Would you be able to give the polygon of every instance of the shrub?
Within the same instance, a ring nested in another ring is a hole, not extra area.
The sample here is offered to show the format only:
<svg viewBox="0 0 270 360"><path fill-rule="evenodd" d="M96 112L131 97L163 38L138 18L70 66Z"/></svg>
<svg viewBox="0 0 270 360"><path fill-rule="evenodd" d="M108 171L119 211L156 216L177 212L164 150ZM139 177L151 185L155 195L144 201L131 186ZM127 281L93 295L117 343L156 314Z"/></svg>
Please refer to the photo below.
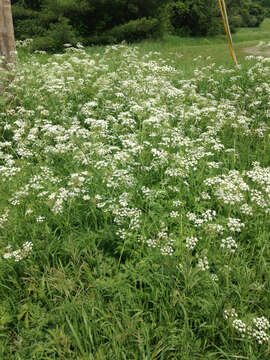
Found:
<svg viewBox="0 0 270 360"><path fill-rule="evenodd" d="M220 34L224 31L224 27L222 22L220 18L216 17L214 17L211 21L208 26L207 35L210 36L214 36ZM230 31L235 32L234 28L232 26Z"/></svg>
<svg viewBox="0 0 270 360"><path fill-rule="evenodd" d="M39 23L38 12L30 9L25 8L19 4L15 4L12 8L12 13L14 21L14 28L15 36L17 40L23 40L27 38L32 38L35 34L35 36L39 36L43 35L46 31L43 26Z"/></svg>
<svg viewBox="0 0 270 360"><path fill-rule="evenodd" d="M236 28L243 27L244 24L242 16L239 14L235 15L230 17L230 23L231 27Z"/></svg>
<svg viewBox="0 0 270 360"><path fill-rule="evenodd" d="M242 7L235 8L234 7L232 12L233 16L232 19L237 22L233 22L233 24L238 27L256 27L260 26L260 25L264 19L265 15L265 11L263 7L256 3L252 2L245 2Z"/></svg>
<svg viewBox="0 0 270 360"><path fill-rule="evenodd" d="M31 38L35 35L36 36L40 36L44 35L47 31L43 27L39 25L37 20L35 19L26 19L24 20L20 20L16 21L16 26L14 26L15 38L18 40L24 40L30 38Z"/></svg>
<svg viewBox="0 0 270 360"><path fill-rule="evenodd" d="M173 3L170 6L170 20L172 25L175 30L176 31L180 31L178 30L187 27L184 25L186 22L187 18L189 15L189 6L181 1L177 1L179 2Z"/></svg>
<svg viewBox="0 0 270 360"><path fill-rule="evenodd" d="M25 19L30 18L36 15L37 15L37 13L31 9L27 8L24 7L19 4L16 4L12 6L12 14L14 18L19 19Z"/></svg>
<svg viewBox="0 0 270 360"><path fill-rule="evenodd" d="M156 19L152 19L142 18L137 20L133 20L125 24L117 26L110 30L109 34L116 39L117 42L125 40L128 42L133 42L142 40L146 38L152 37L156 37L159 32L159 21Z"/></svg>
<svg viewBox="0 0 270 360"><path fill-rule="evenodd" d="M61 17L56 24L52 24L49 29L45 36L35 38L32 47L33 50L57 51L63 50L64 44L68 43L73 44L80 40L76 35L75 31L69 23L68 19Z"/></svg>
<svg viewBox="0 0 270 360"><path fill-rule="evenodd" d="M249 22L247 26L252 27L259 27L262 22L264 19L265 15L265 11L261 5L254 3L249 3L248 6L248 11L250 15L250 17Z"/></svg>
<svg viewBox="0 0 270 360"><path fill-rule="evenodd" d="M260 5L262 6L265 11L265 17L270 17L270 1L268 0L256 0L255 2Z"/></svg>
<svg viewBox="0 0 270 360"><path fill-rule="evenodd" d="M153 37L157 37L159 34L159 23L158 19L153 19L141 18L141 19L129 21L128 23L121 25L115 27L99 36L98 35L90 37L88 40L88 44L104 44L115 43L125 41L132 43L133 42L140 41L147 38Z"/></svg>
<svg viewBox="0 0 270 360"><path fill-rule="evenodd" d="M215 35L223 32L223 27L217 3L216 1L208 0L174 0L170 5L170 17L172 25L174 28L174 32L179 35L192 35L196 36ZM251 27L256 27L260 25L264 18L265 12L263 8L258 4L250 1L242 0L228 0L226 3L232 32L235 32L236 28L244 26Z"/></svg>
<svg viewBox="0 0 270 360"><path fill-rule="evenodd" d="M169 5L170 11L170 19L173 26L176 34L183 34L197 36L213 35L217 34L221 32L222 27L218 18L218 8L216 3L211 0L178 0Z"/></svg>

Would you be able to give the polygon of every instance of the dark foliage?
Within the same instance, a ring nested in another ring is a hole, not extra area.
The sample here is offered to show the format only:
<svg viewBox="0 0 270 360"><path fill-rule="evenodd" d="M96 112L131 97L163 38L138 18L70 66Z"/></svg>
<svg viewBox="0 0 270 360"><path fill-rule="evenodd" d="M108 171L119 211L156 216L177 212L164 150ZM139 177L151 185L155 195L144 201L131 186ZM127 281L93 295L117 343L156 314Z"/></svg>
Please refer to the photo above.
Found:
<svg viewBox="0 0 270 360"><path fill-rule="evenodd" d="M105 32L100 36L96 35L88 38L86 40L88 44L101 44L118 43L122 41L133 42L140 41L147 38L154 38L159 36L160 30L159 21L156 19L141 18L136 20L132 20L125 24L116 26L110 30Z"/></svg>
<svg viewBox="0 0 270 360"><path fill-rule="evenodd" d="M45 36L37 37L35 38L32 46L34 50L40 50L57 51L62 50L64 45L68 43L74 45L79 39L74 30L70 24L68 19L64 17L60 17L57 23L51 25L47 31Z"/></svg>
<svg viewBox="0 0 270 360"><path fill-rule="evenodd" d="M122 41L133 42L142 40L151 37L161 37L169 29L179 35L204 36L222 33L223 29L218 7L217 0L91 0L12 0L12 7L16 39L34 38L34 48L52 51L59 51L66 42L73 44L79 41L85 44L108 44ZM259 5L270 0L259 0L255 2L244 0L226 0L231 23L233 29L242 26L259 26L265 16L265 10Z"/></svg>
<svg viewBox="0 0 270 360"><path fill-rule="evenodd" d="M111 43L125 40L129 42L137 41L154 36L152 37L162 36L166 30L169 17L166 5L172 0L75 0L12 0L15 32L16 39L35 38L34 47L45 50L60 50L60 43L63 41L71 43L78 41L85 43Z"/></svg>
<svg viewBox="0 0 270 360"><path fill-rule="evenodd" d="M222 24L219 18L219 10L217 4L218 3L211 0L179 0L174 2L170 5L171 17L171 22L174 29L176 33L197 36L214 35L220 33L222 28Z"/></svg>
<svg viewBox="0 0 270 360"><path fill-rule="evenodd" d="M181 35L203 36L210 35L215 35L223 32L223 28L217 3L217 1L209 0L175 0L169 5L170 11L170 19L175 33ZM227 0L226 3L230 21L233 31L238 27L256 27L260 25L264 18L265 12L263 8L258 3L242 0Z"/></svg>

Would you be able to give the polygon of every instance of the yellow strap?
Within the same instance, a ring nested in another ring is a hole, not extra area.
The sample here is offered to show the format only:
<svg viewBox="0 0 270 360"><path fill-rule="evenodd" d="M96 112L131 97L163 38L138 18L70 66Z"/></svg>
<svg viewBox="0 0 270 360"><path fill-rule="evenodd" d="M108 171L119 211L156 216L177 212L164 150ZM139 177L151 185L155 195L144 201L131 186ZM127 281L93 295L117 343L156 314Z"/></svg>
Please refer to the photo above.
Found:
<svg viewBox="0 0 270 360"><path fill-rule="evenodd" d="M218 0L219 5L221 13L226 35L228 41L229 47L233 61L234 61L235 65L238 65L237 60L233 47L232 40L229 23L226 9L225 0Z"/></svg>

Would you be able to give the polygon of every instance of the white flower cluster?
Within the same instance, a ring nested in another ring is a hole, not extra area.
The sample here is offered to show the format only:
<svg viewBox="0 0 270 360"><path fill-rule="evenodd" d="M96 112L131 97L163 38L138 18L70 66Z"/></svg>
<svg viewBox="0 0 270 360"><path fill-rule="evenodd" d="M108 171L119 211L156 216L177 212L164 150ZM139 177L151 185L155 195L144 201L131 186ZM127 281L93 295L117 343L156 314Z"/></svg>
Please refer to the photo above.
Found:
<svg viewBox="0 0 270 360"><path fill-rule="evenodd" d="M33 40L34 39L29 38L28 39L22 40L16 40L16 48L26 48L30 46L32 44Z"/></svg>
<svg viewBox="0 0 270 360"><path fill-rule="evenodd" d="M229 216L227 224L229 230L233 232L241 232L241 228L242 228L246 225L243 223L241 223L240 219L236 218L230 218Z"/></svg>
<svg viewBox="0 0 270 360"><path fill-rule="evenodd" d="M193 222L195 227L199 227L208 222L212 221L216 215L216 211L214 210L209 209L207 210L199 216L196 216L194 213L188 212L186 215L189 221Z"/></svg>
<svg viewBox="0 0 270 360"><path fill-rule="evenodd" d="M218 224L208 224L208 226L209 230L214 232L218 234L222 234L224 231L224 227L222 225Z"/></svg>
<svg viewBox="0 0 270 360"><path fill-rule="evenodd" d="M196 237L187 237L186 240L186 248L191 251L192 250L194 249L198 241L198 238Z"/></svg>
<svg viewBox="0 0 270 360"><path fill-rule="evenodd" d="M178 200L174 200L176 201L173 201L173 207L181 207L182 205L182 201Z"/></svg>
<svg viewBox="0 0 270 360"><path fill-rule="evenodd" d="M213 273L209 275L211 276L210 277L213 281L218 282L219 279L217 275Z"/></svg>
<svg viewBox="0 0 270 360"><path fill-rule="evenodd" d="M171 218L178 218L179 216L179 212L177 211L171 211L169 215Z"/></svg>
<svg viewBox="0 0 270 360"><path fill-rule="evenodd" d="M201 194L201 198L204 200L210 200L211 198L211 196L206 192L202 192Z"/></svg>
<svg viewBox="0 0 270 360"><path fill-rule="evenodd" d="M161 254L164 255L173 255L174 251L174 250L171 245L165 245L161 247L160 250Z"/></svg>
<svg viewBox="0 0 270 360"><path fill-rule="evenodd" d="M252 207L245 203L246 204L241 205L240 210L243 214L252 216L253 214L253 212Z"/></svg>
<svg viewBox="0 0 270 360"><path fill-rule="evenodd" d="M248 339L252 339L256 340L259 344L261 344L265 342L269 342L270 338L270 336L265 332L270 329L270 324L268 320L264 317L259 317L253 318L252 323L251 325L247 325L245 322L238 318L237 312L233 308L231 309L226 309L224 312L224 316L225 320L229 320L232 321L232 327L240 333L242 337L247 337Z"/></svg>
<svg viewBox="0 0 270 360"><path fill-rule="evenodd" d="M235 170L231 170L228 175L223 175L206 179L204 182L207 186L214 188L214 193L217 198L218 199L229 205L235 205L236 203L240 203L244 200L244 196L243 192L248 191L249 187L244 181L241 176L239 172Z"/></svg>
<svg viewBox="0 0 270 360"><path fill-rule="evenodd" d="M224 312L223 317L224 315L225 320L228 320L233 318L237 318L238 316L238 314L237 314L235 309L233 308L229 308L231 309L225 309Z"/></svg>
<svg viewBox="0 0 270 360"><path fill-rule="evenodd" d="M203 257L205 258L199 258L198 261L198 268L203 271L205 271L209 269L209 264L208 260L206 256Z"/></svg>
<svg viewBox="0 0 270 360"><path fill-rule="evenodd" d="M253 318L253 322L254 324L258 329L259 330L266 330L270 328L270 322L264 317L256 317L258 318Z"/></svg>
<svg viewBox="0 0 270 360"><path fill-rule="evenodd" d="M32 209L27 209L25 212L25 216L30 215L34 212Z"/></svg>
<svg viewBox="0 0 270 360"><path fill-rule="evenodd" d="M173 245L174 245L175 240L168 235L167 230L168 229L164 228L157 234L156 238L146 240L146 244L150 247L153 248L158 248L160 251L162 255L173 255L174 251Z"/></svg>
<svg viewBox="0 0 270 360"><path fill-rule="evenodd" d="M149 247L156 248L158 245L158 243L156 239L150 239L146 240L146 242Z"/></svg>
<svg viewBox="0 0 270 360"><path fill-rule="evenodd" d="M270 168L262 168L258 162L254 162L253 165L253 170L248 171L247 170L245 174L254 182L261 185L261 186L265 186L270 185Z"/></svg>
<svg viewBox="0 0 270 360"><path fill-rule="evenodd" d="M207 166L210 168L218 168L223 164L220 162L215 162L211 161L213 162L207 162Z"/></svg>
<svg viewBox="0 0 270 360"><path fill-rule="evenodd" d="M268 203L265 198L264 194L260 191L256 189L252 189L251 192L251 201L255 203L260 208L268 210Z"/></svg>
<svg viewBox="0 0 270 360"><path fill-rule="evenodd" d="M253 169L245 172L245 175L255 183L259 188L260 189L252 189L251 192L251 201L255 203L258 206L264 209L267 214L270 212L270 167L264 168L261 167L259 162L254 162L253 165Z"/></svg>
<svg viewBox="0 0 270 360"><path fill-rule="evenodd" d="M240 332L242 337L244 337L247 329L247 325L240 319L234 319L232 322L232 326L239 332Z"/></svg>
<svg viewBox="0 0 270 360"><path fill-rule="evenodd" d="M9 251L3 255L4 260L5 259L9 259L14 258L15 261L17 262L27 257L32 250L33 244L32 242L25 242L22 247L22 249L17 249L19 250L12 251L12 246L8 245L5 249Z"/></svg>
<svg viewBox="0 0 270 360"><path fill-rule="evenodd" d="M229 250L230 252L234 253L236 251L237 247L238 247L236 242L235 241L232 237L227 237L226 239L222 239L221 242L221 248L225 248Z"/></svg>
<svg viewBox="0 0 270 360"><path fill-rule="evenodd" d="M13 163L14 162L10 162L10 164L5 164L8 166L5 166L1 165L0 168L1 181L3 182L7 181L18 174L20 171L21 173L21 169L20 167L16 167Z"/></svg>
<svg viewBox="0 0 270 360"><path fill-rule="evenodd" d="M259 344L263 344L265 342L269 342L270 338L268 334L263 330L261 329L262 330L255 329L251 327L248 327L248 336L250 339L252 338L256 340Z"/></svg>
<svg viewBox="0 0 270 360"><path fill-rule="evenodd" d="M0 217L0 228L3 228L4 223L6 223L8 219L9 211L8 207L7 210L6 208L4 212Z"/></svg>

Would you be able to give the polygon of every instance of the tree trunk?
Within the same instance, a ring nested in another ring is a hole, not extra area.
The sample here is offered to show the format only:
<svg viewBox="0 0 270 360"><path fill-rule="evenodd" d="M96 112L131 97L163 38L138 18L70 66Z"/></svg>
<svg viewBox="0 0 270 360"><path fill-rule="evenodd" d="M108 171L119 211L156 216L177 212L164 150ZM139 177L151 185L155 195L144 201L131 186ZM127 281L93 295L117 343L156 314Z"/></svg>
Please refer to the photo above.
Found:
<svg viewBox="0 0 270 360"><path fill-rule="evenodd" d="M0 57L3 57L3 63L5 67L9 63L16 62L16 53L14 32L12 16L11 7L11 0L0 0Z"/></svg>

